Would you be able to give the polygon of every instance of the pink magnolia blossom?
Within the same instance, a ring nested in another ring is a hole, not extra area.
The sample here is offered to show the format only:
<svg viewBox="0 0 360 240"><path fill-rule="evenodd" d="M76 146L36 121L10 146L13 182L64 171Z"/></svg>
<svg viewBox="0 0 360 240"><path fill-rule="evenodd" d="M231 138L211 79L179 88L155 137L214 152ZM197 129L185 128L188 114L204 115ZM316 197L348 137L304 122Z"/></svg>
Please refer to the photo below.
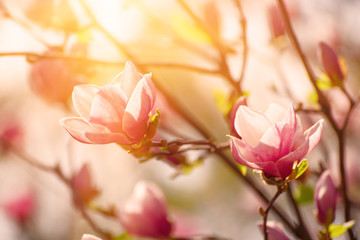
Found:
<svg viewBox="0 0 360 240"><path fill-rule="evenodd" d="M172 222L168 220L166 200L160 189L154 184L147 182L141 182L136 185L132 196L120 210L120 220L125 230L129 233L140 237L161 238L169 237L172 231Z"/></svg>
<svg viewBox="0 0 360 240"><path fill-rule="evenodd" d="M337 54L335 52L329 45L324 42L320 42L319 47L320 45L321 55L321 59L324 69L326 73L333 82L334 83L338 83L344 80L344 74L340 66Z"/></svg>
<svg viewBox="0 0 360 240"><path fill-rule="evenodd" d="M148 128L149 115L153 108L156 97L156 92L155 87L151 79L151 74L147 74L143 76L137 72L133 63L127 62L123 71L113 80L113 84L100 87L92 85L79 85L74 88L73 95L73 100L75 108L81 117L77 117L63 118L60 122L73 138L83 143L98 144L117 143L123 145L129 145L139 143L147 132Z"/></svg>
<svg viewBox="0 0 360 240"><path fill-rule="evenodd" d="M285 24L280 10L278 6L276 5L271 5L268 9L269 21L272 33L272 37L275 38L276 38L285 34Z"/></svg>
<svg viewBox="0 0 360 240"><path fill-rule="evenodd" d="M27 191L20 193L16 196L14 196L5 203L4 203L3 207L5 211L10 216L14 219L19 222L23 222L27 220L31 215L33 212L35 205L35 197L33 192L29 190L27 190Z"/></svg>
<svg viewBox="0 0 360 240"><path fill-rule="evenodd" d="M12 147L16 147L16 148L21 146L23 142L23 138L24 134L23 129L20 123L17 118L17 117L12 114L10 114L2 112L2 117L0 120L0 149L2 152L6 152Z"/></svg>
<svg viewBox="0 0 360 240"><path fill-rule="evenodd" d="M73 192L73 199L75 203L75 204L86 205L98 195L99 191L92 185L91 176L88 165L84 164L78 173L77 173L72 177L71 181L71 185Z"/></svg>
<svg viewBox="0 0 360 240"><path fill-rule="evenodd" d="M84 234L81 239L82 240L102 240L102 239L93 235L88 234Z"/></svg>
<svg viewBox="0 0 360 240"><path fill-rule="evenodd" d="M83 75L78 74L72 70L69 64L62 60L56 59L43 59L38 61L32 65L30 80L30 85L33 91L39 96L45 100L50 103L60 102L61 103L67 104L72 92L75 85L85 82ZM48 51L47 54L52 53L52 51Z"/></svg>
<svg viewBox="0 0 360 240"><path fill-rule="evenodd" d="M277 222L273 221L267 221L266 227L267 227L268 238L266 239L271 240L290 240L290 239L285 233L285 231L283 225ZM257 224L261 232L263 233L263 222L260 222Z"/></svg>
<svg viewBox="0 0 360 240"><path fill-rule="evenodd" d="M286 112L281 106L272 103L264 112L260 112L253 110L246 106L240 106L237 111L234 124L237 133L242 139L236 137L230 136L230 145L233 157L239 163L251 168L260 170L264 173L266 177L276 177L284 179L292 172L292 168L295 161L301 161L317 144L321 137L323 120L320 120L310 128L304 132L300 122L297 118L292 103Z"/></svg>
<svg viewBox="0 0 360 240"><path fill-rule="evenodd" d="M336 201L337 196L337 192L329 170L325 170L322 174L317 182L314 197L317 210L316 211L316 215L320 223L325 225L332 223L335 217Z"/></svg>

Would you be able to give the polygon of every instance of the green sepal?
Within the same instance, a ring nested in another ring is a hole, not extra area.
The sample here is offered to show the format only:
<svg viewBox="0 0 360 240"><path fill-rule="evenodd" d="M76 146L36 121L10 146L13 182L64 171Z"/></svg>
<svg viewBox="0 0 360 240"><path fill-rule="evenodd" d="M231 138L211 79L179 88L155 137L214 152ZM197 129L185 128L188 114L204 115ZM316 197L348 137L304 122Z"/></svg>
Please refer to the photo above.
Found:
<svg viewBox="0 0 360 240"><path fill-rule="evenodd" d="M296 165L295 169L296 173L295 179L299 178L307 169L308 167L308 163L306 159L303 159L300 163Z"/></svg>
<svg viewBox="0 0 360 240"><path fill-rule="evenodd" d="M354 226L355 222L355 220L351 220L351 221L346 222L342 224L330 224L328 230L331 238L335 238L340 236L346 232L346 231Z"/></svg>
<svg viewBox="0 0 360 240"><path fill-rule="evenodd" d="M247 169L249 169L245 166L240 164L238 164L238 166L242 175L245 176L247 173Z"/></svg>
<svg viewBox="0 0 360 240"><path fill-rule="evenodd" d="M332 81L328 75L324 73L323 72L317 80L316 78L316 84L320 90L328 90L333 87L334 87L334 85Z"/></svg>
<svg viewBox="0 0 360 240"><path fill-rule="evenodd" d="M158 109L156 109L156 114L152 116L150 116L149 124L148 126L148 130L145 136L145 140L146 142L151 141L151 140L155 135L159 124L160 118L160 114Z"/></svg>
<svg viewBox="0 0 360 240"><path fill-rule="evenodd" d="M129 235L131 234L125 232L125 233L122 234L117 236L112 237L111 240L128 240L132 239L132 235Z"/></svg>

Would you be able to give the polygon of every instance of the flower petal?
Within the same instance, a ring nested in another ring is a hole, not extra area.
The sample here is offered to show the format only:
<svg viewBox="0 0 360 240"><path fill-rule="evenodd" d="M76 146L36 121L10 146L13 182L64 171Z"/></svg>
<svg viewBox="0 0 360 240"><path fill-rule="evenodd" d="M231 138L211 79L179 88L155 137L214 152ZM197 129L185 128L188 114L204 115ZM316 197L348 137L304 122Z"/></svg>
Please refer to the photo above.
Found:
<svg viewBox="0 0 360 240"><path fill-rule="evenodd" d="M289 130L289 125L283 122L278 122L267 130L262 137L258 145L253 149L259 155L262 160L267 161L275 161L284 155L288 154L291 144L291 139L287 139Z"/></svg>
<svg viewBox="0 0 360 240"><path fill-rule="evenodd" d="M311 127L304 132L304 134L309 140L309 147L308 152L309 152L317 145L321 138L322 134L323 123L324 121L325 120L321 119Z"/></svg>
<svg viewBox="0 0 360 240"><path fill-rule="evenodd" d="M260 158L258 157L253 148L241 140L235 137L231 136L230 137L230 148L235 161L236 161L241 164L254 169L262 170L265 174L273 176L277 176L279 175L274 162L270 161L265 162Z"/></svg>
<svg viewBox="0 0 360 240"><path fill-rule="evenodd" d="M83 143L94 144L103 144L112 143L127 144L131 144L127 137L119 133L112 133L105 127L101 125L95 124L91 124L83 119L81 118L77 118L71 117L73 118L65 118L60 120L60 124L65 127L69 134L78 141Z"/></svg>
<svg viewBox="0 0 360 240"><path fill-rule="evenodd" d="M100 124L106 126L110 131L115 133L118 132L122 132L122 120L124 112L126 105L126 97L123 92L118 85L106 85L108 86L101 87L94 99L92 104L89 122L94 123Z"/></svg>
<svg viewBox="0 0 360 240"><path fill-rule="evenodd" d="M271 103L263 112L264 115L270 120L271 124L275 124L275 123L280 121L284 118L284 114L285 114L286 110L285 108L277 104L273 103Z"/></svg>
<svg viewBox="0 0 360 240"><path fill-rule="evenodd" d="M93 85L87 84L83 84L85 85L79 85L75 86L72 95L73 102L75 110L79 113L80 116L86 119L88 119L90 115L91 107L94 98L100 87Z"/></svg>
<svg viewBox="0 0 360 240"><path fill-rule="evenodd" d="M259 112L252 110L246 106L240 106L237 111L234 124L237 132L244 140L248 144L254 147L258 144L262 136L267 129L271 127L271 123L269 119L263 114Z"/></svg>
<svg viewBox="0 0 360 240"><path fill-rule="evenodd" d="M143 137L147 130L147 122L149 118L149 114L151 111L154 105L156 97L156 92L155 87L151 79L151 74L146 74L139 82L130 98L126 107L123 119L123 128L127 133L131 137L138 140Z"/></svg>
<svg viewBox="0 0 360 240"><path fill-rule="evenodd" d="M132 93L136 87L137 83L141 80L143 76L139 73L137 71L135 66L131 61L127 61L125 64L124 70L120 73L112 80L112 84L116 84L119 83L121 88L124 92L128 99L129 99Z"/></svg>

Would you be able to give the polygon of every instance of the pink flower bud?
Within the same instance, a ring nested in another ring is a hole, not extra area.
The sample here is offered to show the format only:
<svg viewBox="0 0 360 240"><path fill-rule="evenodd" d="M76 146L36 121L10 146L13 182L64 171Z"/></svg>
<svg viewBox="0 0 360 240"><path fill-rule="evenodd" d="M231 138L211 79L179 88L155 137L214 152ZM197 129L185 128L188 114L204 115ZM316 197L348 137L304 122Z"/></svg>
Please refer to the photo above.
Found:
<svg viewBox="0 0 360 240"><path fill-rule="evenodd" d="M88 165L84 164L78 173L73 176L71 180L71 184L73 192L73 199L76 205L85 205L87 204L96 197L99 193L99 191L95 188L94 188L92 184L91 177Z"/></svg>
<svg viewBox="0 0 360 240"><path fill-rule="evenodd" d="M318 220L321 224L326 225L332 223L335 218L337 192L329 171L330 170L325 170L322 174L317 182L314 197L317 210L316 211L316 215Z"/></svg>
<svg viewBox="0 0 360 240"><path fill-rule="evenodd" d="M266 177L276 177L284 179L291 174L294 161L300 162L317 144L320 140L322 131L323 120L319 121L306 131L302 130L301 124L296 115L292 103L286 112L282 107L272 103L264 112L258 112L253 110L246 106L240 106L237 110L234 125L237 133L242 139L236 137L230 136L230 145L233 157L239 163L251 168L261 170Z"/></svg>
<svg viewBox="0 0 360 240"><path fill-rule="evenodd" d="M14 196L10 199L3 205L4 209L12 218L21 223L22 222L26 221L30 217L33 212L35 203L35 198L34 193L28 190L27 191L20 193L16 196Z"/></svg>
<svg viewBox="0 0 360 240"><path fill-rule="evenodd" d="M16 119L16 117L12 116L6 116L5 118L0 120L0 149L3 153L8 151L10 147L18 147L22 144L23 138L23 130L20 124Z"/></svg>
<svg viewBox="0 0 360 240"><path fill-rule="evenodd" d="M93 235L88 234L84 234L81 239L82 240L102 240L102 239L97 237Z"/></svg>
<svg viewBox="0 0 360 240"><path fill-rule="evenodd" d="M273 5L269 7L268 11L270 26L272 33L272 37L275 38L285 34L285 26L283 18L280 10L278 6L277 5Z"/></svg>
<svg viewBox="0 0 360 240"><path fill-rule="evenodd" d="M148 130L149 115L154 105L156 97L156 92L155 87L151 79L151 74L147 74L143 76L137 72L135 67L131 62L127 62L124 70L113 82L113 84L100 87L92 85L79 85L74 88L73 95L73 100L75 108L81 117L77 117L63 118L60 122L74 139L84 143L97 144L117 143L123 145L130 145L138 143L143 139Z"/></svg>
<svg viewBox="0 0 360 240"><path fill-rule="evenodd" d="M328 45L324 42L320 42L319 45L321 52L321 60L325 71L334 84L341 84L341 83L344 79L344 74L339 64L338 57L334 50Z"/></svg>
<svg viewBox="0 0 360 240"><path fill-rule="evenodd" d="M277 222L273 221L267 221L266 228L267 226L268 240L290 240L290 239L285 233L283 225ZM257 224L261 232L263 233L263 222L260 222Z"/></svg>
<svg viewBox="0 0 360 240"><path fill-rule="evenodd" d="M141 182L136 185L132 196L120 210L120 220L125 230L129 233L140 237L161 238L165 238L170 236L172 229L172 222L168 221L166 200L160 189L154 184L147 182Z"/></svg>

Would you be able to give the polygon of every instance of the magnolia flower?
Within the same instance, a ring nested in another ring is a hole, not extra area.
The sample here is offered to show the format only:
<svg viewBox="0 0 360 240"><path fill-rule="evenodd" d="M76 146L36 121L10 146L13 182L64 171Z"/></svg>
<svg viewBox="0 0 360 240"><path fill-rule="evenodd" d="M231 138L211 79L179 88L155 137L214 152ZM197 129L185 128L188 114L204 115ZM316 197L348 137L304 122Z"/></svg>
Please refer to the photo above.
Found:
<svg viewBox="0 0 360 240"><path fill-rule="evenodd" d="M322 174L317 182L314 197L317 210L316 211L316 215L318 220L321 224L326 225L332 223L335 217L336 202L337 192L329 171L330 170L325 170Z"/></svg>
<svg viewBox="0 0 360 240"><path fill-rule="evenodd" d="M273 221L267 221L266 227L267 227L268 240L290 240L290 239L285 233L283 225L277 222ZM263 222L260 222L257 224L262 233L263 233Z"/></svg>
<svg viewBox="0 0 360 240"><path fill-rule="evenodd" d="M269 20L273 38L276 38L285 34L285 24L280 10L278 6L276 5L271 5L268 9Z"/></svg>
<svg viewBox="0 0 360 240"><path fill-rule="evenodd" d="M320 42L319 47L320 45L321 54L321 58L324 69L326 73L332 81L333 83L337 84L342 83L340 82L344 80L344 74L340 66L339 62L338 57L335 52L330 46L323 42Z"/></svg>
<svg viewBox="0 0 360 240"><path fill-rule="evenodd" d="M113 80L113 84L100 87L92 85L79 85L74 88L73 95L73 100L75 108L81 117L77 117L63 118L60 122L73 138L81 142L92 144L98 144L117 143L123 145L129 145L139 143L147 132L148 128L149 115L153 108L156 96L156 92L155 87L151 79L151 74L147 74L143 76L137 72L135 66L131 62L127 62L123 71Z"/></svg>
<svg viewBox="0 0 360 240"><path fill-rule="evenodd" d="M141 182L136 185L132 196L120 210L120 220L125 230L129 233L140 237L161 238L165 238L170 236L172 229L172 222L168 220L167 213L166 200L160 189L154 184L147 182Z"/></svg>
<svg viewBox="0 0 360 240"><path fill-rule="evenodd" d="M94 198L98 195L99 191L92 185L91 176L88 165L84 164L78 173L75 174L71 179L71 185L73 192L73 197L75 204L85 205L87 204Z"/></svg>
<svg viewBox="0 0 360 240"><path fill-rule="evenodd" d="M81 239L82 240L102 240L102 239L97 237L93 235L88 234L84 234Z"/></svg>
<svg viewBox="0 0 360 240"><path fill-rule="evenodd" d="M233 157L239 163L251 168L261 170L266 177L275 177L284 179L291 174L293 165L295 161L301 161L317 144L321 137L323 120L320 120L310 128L304 132L294 110L293 105L290 106L287 111L275 104L271 104L264 112L258 112L253 110L246 106L240 106L237 111L234 124L236 132L242 139L236 137L230 136L230 145Z"/></svg>
<svg viewBox="0 0 360 240"><path fill-rule="evenodd" d="M15 220L19 222L23 222L30 218L34 210L35 206L35 197L34 192L30 191L31 190L27 190L24 192L20 193L16 196L14 196L5 203L3 205L5 212Z"/></svg>
<svg viewBox="0 0 360 240"><path fill-rule="evenodd" d="M53 103L58 102L66 104L71 95L72 92L75 85L85 82L83 76L74 72L66 62L62 60L47 59L43 59L38 61L32 65L30 80L30 84L33 91L38 95L48 102Z"/></svg>

